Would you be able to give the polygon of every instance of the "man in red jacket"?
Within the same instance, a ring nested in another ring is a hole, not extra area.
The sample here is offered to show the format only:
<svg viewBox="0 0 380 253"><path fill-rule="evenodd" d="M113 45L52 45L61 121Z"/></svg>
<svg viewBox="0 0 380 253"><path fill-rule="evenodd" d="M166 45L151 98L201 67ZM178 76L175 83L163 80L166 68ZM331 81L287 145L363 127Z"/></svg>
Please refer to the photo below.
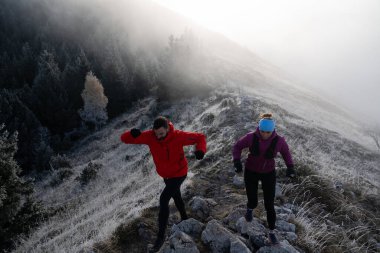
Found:
<svg viewBox="0 0 380 253"><path fill-rule="evenodd" d="M186 158L184 154L183 147L189 145L196 145L195 157L199 160L203 159L206 149L206 136L200 133L186 132L175 129L172 123L163 116L156 118L153 124L153 129L141 132L140 130L135 128L122 134L120 139L127 144L144 144L148 145L155 164L157 173L164 179L165 187L160 196L160 206L158 222L159 228L157 239L151 252L157 252L161 247L164 241L165 232L169 215L169 202L172 197L181 216L181 220L187 219L187 216L184 203L181 196L180 187L187 175L188 165Z"/></svg>

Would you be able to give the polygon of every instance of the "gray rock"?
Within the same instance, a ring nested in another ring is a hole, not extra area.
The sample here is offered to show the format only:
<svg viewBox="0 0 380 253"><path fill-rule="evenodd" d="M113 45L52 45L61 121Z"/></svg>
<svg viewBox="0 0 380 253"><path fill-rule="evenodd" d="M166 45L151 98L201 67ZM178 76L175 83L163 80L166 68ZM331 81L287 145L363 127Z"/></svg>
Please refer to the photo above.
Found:
<svg viewBox="0 0 380 253"><path fill-rule="evenodd" d="M287 222L283 220L277 220L276 222L276 226L277 230L282 231L288 232L292 232L295 233L296 229L295 225Z"/></svg>
<svg viewBox="0 0 380 253"><path fill-rule="evenodd" d="M291 214L293 213L291 209L285 207L281 207L275 206L275 210L277 214Z"/></svg>
<svg viewBox="0 0 380 253"><path fill-rule="evenodd" d="M233 239L235 240L231 240L230 251L230 253L251 253L251 252L248 248L243 242L238 239Z"/></svg>
<svg viewBox="0 0 380 253"><path fill-rule="evenodd" d="M227 176L230 178L235 176L236 174L235 169L236 168L232 167L228 169L227 172Z"/></svg>
<svg viewBox="0 0 380 253"><path fill-rule="evenodd" d="M230 239L233 235L229 231L219 224L216 220L212 220L207 224L206 228L202 233L202 237L201 235L202 240L205 244L209 245L213 253L214 252L228 252L228 251L230 247Z"/></svg>
<svg viewBox="0 0 380 253"><path fill-rule="evenodd" d="M240 217L236 223L236 228L239 233L243 235L248 235L252 232L265 232L265 228L266 229L261 223L259 219L255 218L250 222L247 222L244 217Z"/></svg>
<svg viewBox="0 0 380 253"><path fill-rule="evenodd" d="M238 188L244 188L245 186L244 178L240 176L236 175L235 175L233 179L233 185L234 185Z"/></svg>
<svg viewBox="0 0 380 253"><path fill-rule="evenodd" d="M212 199L205 199L198 196L194 196L189 202L189 207L190 205L191 209L196 216L202 219L205 219L210 215L211 209L214 206L218 204Z"/></svg>
<svg viewBox="0 0 380 253"><path fill-rule="evenodd" d="M275 192L275 198L278 198L283 197L282 190L282 189L281 185L277 184L276 183Z"/></svg>
<svg viewBox="0 0 380 253"><path fill-rule="evenodd" d="M249 240L252 246L256 249L260 248L265 246L267 241L267 237L265 233L263 232L257 232L249 235Z"/></svg>
<svg viewBox="0 0 380 253"><path fill-rule="evenodd" d="M297 206L293 204L287 203L286 203L282 206L292 211L294 214L298 212L300 208Z"/></svg>
<svg viewBox="0 0 380 253"><path fill-rule="evenodd" d="M199 253L199 251L195 243L191 238L190 236L179 230L177 230L170 236L169 241L169 245L165 245L162 251L164 253Z"/></svg>
<svg viewBox="0 0 380 253"><path fill-rule="evenodd" d="M284 213L281 213L276 215L277 217L277 219L287 221L287 222L291 219L295 219L295 215L293 214Z"/></svg>
<svg viewBox="0 0 380 253"><path fill-rule="evenodd" d="M265 234L266 228L259 222L261 221L255 218L250 222L246 222L245 218L243 217L242 217L237 221L236 225L237 231L241 234L249 237L249 240L252 246L257 249L258 248L265 246L266 236L266 232Z"/></svg>
<svg viewBox="0 0 380 253"><path fill-rule="evenodd" d="M256 252L259 253L300 253L291 245L290 245L288 241L284 240L285 241L280 242L280 244L275 246L268 246L262 247Z"/></svg>
<svg viewBox="0 0 380 253"><path fill-rule="evenodd" d="M172 233L173 233L177 230L179 230L189 235L194 236L199 236L202 232L203 229L205 225L201 222L193 218L189 218L189 219L183 221L176 225L173 225L172 229Z"/></svg>
<svg viewBox="0 0 380 253"><path fill-rule="evenodd" d="M205 230L202 233L201 238L204 243L209 246L212 252L218 253L225 252L229 252L231 241L230 239L234 237L235 236L215 220L211 220L207 225Z"/></svg>
<svg viewBox="0 0 380 253"><path fill-rule="evenodd" d="M236 222L242 217L243 217L246 211L246 209L244 208L237 208L233 210L228 216L223 219L223 223L226 224L227 227L233 230L237 230L236 227Z"/></svg>
<svg viewBox="0 0 380 253"><path fill-rule="evenodd" d="M279 233L281 237L286 239L288 241L292 243L296 241L298 237L295 233L291 232L279 232Z"/></svg>

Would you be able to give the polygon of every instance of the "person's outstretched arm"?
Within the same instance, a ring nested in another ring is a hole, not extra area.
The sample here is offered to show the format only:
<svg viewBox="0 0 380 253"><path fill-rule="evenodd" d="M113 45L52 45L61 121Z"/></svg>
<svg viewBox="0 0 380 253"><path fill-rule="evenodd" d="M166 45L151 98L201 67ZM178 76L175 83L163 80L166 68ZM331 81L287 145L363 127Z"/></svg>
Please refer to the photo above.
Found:
<svg viewBox="0 0 380 253"><path fill-rule="evenodd" d="M178 135L180 139L183 146L192 145L196 145L195 149L196 151L194 152L196 156L197 159L199 160L203 159L205 152L206 154L207 148L206 139L205 135L201 133L189 132L182 131L178 130Z"/></svg>
<svg viewBox="0 0 380 253"><path fill-rule="evenodd" d="M135 128L125 132L121 135L121 141L127 144L149 144L150 141L154 133L150 130L144 131L142 133L139 129L135 129Z"/></svg>

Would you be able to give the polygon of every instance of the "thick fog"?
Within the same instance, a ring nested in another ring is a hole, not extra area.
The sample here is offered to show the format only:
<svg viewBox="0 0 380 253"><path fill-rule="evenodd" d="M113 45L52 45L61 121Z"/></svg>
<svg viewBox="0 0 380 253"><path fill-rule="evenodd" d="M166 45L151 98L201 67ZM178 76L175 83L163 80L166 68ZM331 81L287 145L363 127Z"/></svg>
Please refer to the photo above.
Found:
<svg viewBox="0 0 380 253"><path fill-rule="evenodd" d="M195 0L191 1L171 0L148 0L144 1L130 0L102 0L92 1L88 0L76 1L70 0L60 4L91 6L85 15L99 15L99 31L104 30L102 19L107 21L123 43L127 41L129 51L142 50L147 58L152 54L160 53L163 48L168 45L168 38L172 33L176 37L180 36L187 27L193 28L191 21L223 35L284 70L297 82L316 90L320 95L337 104L342 104L351 111L353 116L365 117L369 121L376 121L380 127L380 73L378 69L380 65L380 2L376 0L350 0L346 1L332 0L291 0L287 1L275 0L262 1L256 0ZM63 7L53 6L51 13L57 13L59 26L67 30L76 25L68 16ZM158 7L157 3L165 6L168 10ZM176 13L181 14L184 18L177 17ZM234 53L230 52L232 58Z"/></svg>
<svg viewBox="0 0 380 253"><path fill-rule="evenodd" d="M197 23L222 34L246 47L264 59L278 66L302 83L316 90L331 101L342 104L354 114L369 120L373 119L380 125L380 73L379 69L380 63L380 2L376 0L351 0L347 1L335 0L292 0L286 1L274 0L263 1L255 0L222 1L212 0L198 0L190 1L168 0L154 0L157 2L191 19Z"/></svg>

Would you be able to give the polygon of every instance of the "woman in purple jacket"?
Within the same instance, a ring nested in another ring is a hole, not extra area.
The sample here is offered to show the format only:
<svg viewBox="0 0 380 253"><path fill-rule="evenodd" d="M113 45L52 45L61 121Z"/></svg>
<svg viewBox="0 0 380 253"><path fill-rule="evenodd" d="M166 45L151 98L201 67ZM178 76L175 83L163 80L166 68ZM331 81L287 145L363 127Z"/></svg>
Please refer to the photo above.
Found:
<svg viewBox="0 0 380 253"><path fill-rule="evenodd" d="M248 157L245 163L244 178L247 196L248 200L245 218L248 222L252 221L253 215L253 209L257 207L258 203L257 193L258 189L258 181L261 180L264 197L264 203L267 214L267 220L270 231L268 237L269 241L273 244L277 244L278 240L274 232L276 220L276 215L274 206L276 178L275 167L275 158L278 152L280 152L287 166L286 176L294 178L295 174L294 167L289 148L284 138L278 135L275 131L275 122L272 118L272 114L263 114L259 122L259 126L255 132L251 132L246 135L237 141L233 148L233 159L235 170L238 174L242 171L241 154L242 150L246 148L250 150Z"/></svg>

